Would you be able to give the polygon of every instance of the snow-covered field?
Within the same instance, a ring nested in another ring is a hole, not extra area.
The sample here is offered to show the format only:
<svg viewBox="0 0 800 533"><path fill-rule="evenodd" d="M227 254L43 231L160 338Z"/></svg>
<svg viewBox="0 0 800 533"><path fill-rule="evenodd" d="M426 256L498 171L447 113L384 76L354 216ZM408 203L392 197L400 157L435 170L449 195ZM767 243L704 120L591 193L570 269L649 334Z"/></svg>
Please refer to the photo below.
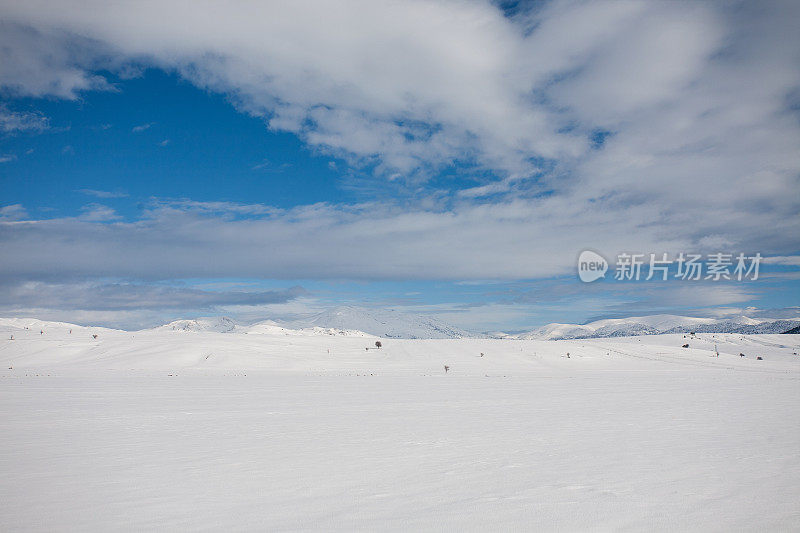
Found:
<svg viewBox="0 0 800 533"><path fill-rule="evenodd" d="M214 530L602 530L790 531L800 525L800 355L800 335L701 334L694 340L675 335L558 341L469 339L386 340L375 350L375 337L284 332L277 328L242 334L156 330L135 333L6 319L0 325L0 525L1 531Z"/></svg>

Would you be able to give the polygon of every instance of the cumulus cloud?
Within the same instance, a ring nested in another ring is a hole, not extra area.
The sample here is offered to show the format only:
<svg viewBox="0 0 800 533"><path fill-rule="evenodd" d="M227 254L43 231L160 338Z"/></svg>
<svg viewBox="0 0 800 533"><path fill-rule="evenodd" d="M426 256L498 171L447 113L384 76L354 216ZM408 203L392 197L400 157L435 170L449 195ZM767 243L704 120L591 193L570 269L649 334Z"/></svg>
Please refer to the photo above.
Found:
<svg viewBox="0 0 800 533"><path fill-rule="evenodd" d="M227 94L241 110L266 118L271 129L291 131L313 146L374 170L380 176L415 181L455 162L489 170L490 182L463 193L464 197L557 193L591 210L596 198L615 198L620 206L651 202L652 216L693 219L700 209L769 229L774 220L797 215L798 200L782 192L798 187L800 131L795 110L800 78L800 41L795 30L799 10L796 4L733 5L724 3L554 2L508 17L494 5L482 2L369 2L356 0L332 4L312 2L219 4L170 2L80 3L5 2L0 9L11 33L6 75L0 82L25 94L73 97L78 91L104 88L91 67L137 63L172 69L199 86ZM698 233L731 232L730 228L697 227Z"/></svg>
<svg viewBox="0 0 800 533"><path fill-rule="evenodd" d="M481 2L370 2L357 0L332 4L313 2L229 4L224 10L214 3L144 2L133 4L100 2L51 5L37 2L6 2L2 12L19 33L64 31L97 44L100 50L176 70L196 84L229 94L246 111L267 117L272 128L297 132L310 143L358 160L378 157L387 171L411 172L422 167L444 165L455 159L471 160L495 170L535 171L531 156L561 159L585 155L590 145L585 136L593 127L618 127L640 110L677 103L689 87L705 79L725 83L724 60L715 60L745 21L750 28L753 17L768 18L766 30L789 31L784 13L745 13L740 20L715 5L608 2L583 3L557 2L510 19L492 4ZM53 94L69 96L92 85L82 81L92 76L80 67L100 61L60 54L47 65L32 64L31 70L67 80ZM8 77L42 95L48 84L17 74ZM784 87L798 80L785 72L766 81ZM746 45L765 47L765 32L750 36ZM37 47L17 45L25 53ZM736 57L737 63L757 58Z"/></svg>
<svg viewBox="0 0 800 533"><path fill-rule="evenodd" d="M114 90L102 76L92 73L92 69L108 64L102 57L100 49L103 45L54 25L43 25L36 27L27 23L18 24L5 17L9 5L4 4L0 8L0 87L10 95L39 97L48 96L70 99L76 99L82 90ZM44 10L48 6L39 6Z"/></svg>

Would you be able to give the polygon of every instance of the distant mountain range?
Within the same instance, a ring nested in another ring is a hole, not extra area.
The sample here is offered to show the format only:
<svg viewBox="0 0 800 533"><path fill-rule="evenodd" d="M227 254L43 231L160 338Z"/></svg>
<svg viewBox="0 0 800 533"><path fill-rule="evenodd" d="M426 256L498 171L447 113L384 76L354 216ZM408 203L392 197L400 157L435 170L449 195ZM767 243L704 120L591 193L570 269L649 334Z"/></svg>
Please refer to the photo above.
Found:
<svg viewBox="0 0 800 533"><path fill-rule="evenodd" d="M431 316L405 313L392 309L363 308L350 306L343 306L327 310L307 318L287 323L290 327L297 328L320 327L362 331L377 336L391 338L425 339L484 337L484 335L477 335L448 324Z"/></svg>
<svg viewBox="0 0 800 533"><path fill-rule="evenodd" d="M248 325L242 325L227 317L214 317L185 320L178 320L150 329L156 331L206 332L266 335L332 335L362 337L373 336L362 331L343 328L298 325L294 327L271 320L267 320Z"/></svg>
<svg viewBox="0 0 800 533"><path fill-rule="evenodd" d="M422 315L409 314L390 309L372 309L344 306L331 309L306 317L290 321L280 321L268 320L249 325L239 325L228 317L218 317L205 319L179 320L154 328L158 330L231 333L264 334L306 334L327 335L372 336L391 338L422 339L484 337L486 335L476 335L445 323L433 317Z"/></svg>
<svg viewBox="0 0 800 533"><path fill-rule="evenodd" d="M511 335L502 333L476 334L448 324L431 316L405 313L397 310L346 306L331 309L300 319L282 322L267 320L248 325L239 323L227 317L218 317L178 320L151 329L157 331L196 332L208 332L255 335L324 335L418 339L497 338L545 340L597 338L679 333L728 333L749 334L772 333L800 333L800 317L789 319L757 319L742 316L722 319L702 318L673 315L659 315L599 320L585 324L570 324L552 323L528 332ZM0 325L13 329L69 329L82 327L73 324L16 318L0 319ZM99 331L105 328L91 328Z"/></svg>
<svg viewBox="0 0 800 533"><path fill-rule="evenodd" d="M733 333L744 334L783 333L800 326L800 319L756 319L743 316L723 319L689 317L674 315L653 315L649 316L599 320L582 325L574 324L549 324L526 333L515 335L513 338L551 340L647 335L674 333Z"/></svg>

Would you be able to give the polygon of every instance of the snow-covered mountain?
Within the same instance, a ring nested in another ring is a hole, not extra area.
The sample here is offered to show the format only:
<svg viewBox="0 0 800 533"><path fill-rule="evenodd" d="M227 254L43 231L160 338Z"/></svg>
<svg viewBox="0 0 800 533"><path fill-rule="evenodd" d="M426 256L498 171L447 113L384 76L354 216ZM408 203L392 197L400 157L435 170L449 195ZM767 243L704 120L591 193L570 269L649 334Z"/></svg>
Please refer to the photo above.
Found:
<svg viewBox="0 0 800 533"><path fill-rule="evenodd" d="M267 320L250 325L242 325L227 317L219 317L178 320L144 331L163 332L206 332L255 335L374 337L417 339L480 338L550 340L616 337L678 333L713 333L770 334L796 331L800 324L800 317L785 319L757 319L744 316L722 319L690 317L674 315L658 315L599 320L585 324L572 324L552 323L528 332L510 335L502 333L474 334L445 323L431 316L407 314L393 309L373 309L354 307L338 307L305 318L287 322ZM124 333L119 330L26 318L0 318L0 334L13 335L24 331L67 332L90 335L99 334Z"/></svg>
<svg viewBox="0 0 800 533"><path fill-rule="evenodd" d="M95 326L82 326L71 323L55 321L49 321L32 318L0 318L0 332L11 335L27 331L32 333L43 334L58 333L60 334L72 332L77 335L80 334L96 334L118 332L121 330Z"/></svg>
<svg viewBox="0 0 800 533"><path fill-rule="evenodd" d="M321 312L309 317L289 323L290 327L300 329L317 327L341 330L355 330L382 337L393 338L423 339L446 338L466 338L481 337L441 321L431 316L410 314L405 313L392 309L372 309L347 306L343 306Z"/></svg>
<svg viewBox="0 0 800 533"><path fill-rule="evenodd" d="M231 319L227 317L215 317L211 318L202 318L187 320L177 320L152 329L163 331L207 332L214 332L223 333L232 332L237 329L237 324Z"/></svg>
<svg viewBox="0 0 800 533"><path fill-rule="evenodd" d="M252 335L328 335L357 337L418 338L457 338L480 337L429 316L408 314L392 309L372 309L346 306L331 309L303 318L290 321L265 320L248 326L241 325L226 317L174 321L154 329L160 331L238 333Z"/></svg>
<svg viewBox="0 0 800 533"><path fill-rule="evenodd" d="M722 319L691 317L672 315L653 315L649 316L599 320L582 325L553 323L516 336L520 339L535 339L548 340L647 335L669 333L735 333L746 334L769 333L781 333L799 325L800 319L758 319L742 316Z"/></svg>
<svg viewBox="0 0 800 533"><path fill-rule="evenodd" d="M372 335L358 330L337 328L325 328L316 326L297 329L290 328L272 320L266 320L240 329L240 331L246 334L259 335L291 335L295 336L304 335L318 336L323 335L357 337L372 337Z"/></svg>

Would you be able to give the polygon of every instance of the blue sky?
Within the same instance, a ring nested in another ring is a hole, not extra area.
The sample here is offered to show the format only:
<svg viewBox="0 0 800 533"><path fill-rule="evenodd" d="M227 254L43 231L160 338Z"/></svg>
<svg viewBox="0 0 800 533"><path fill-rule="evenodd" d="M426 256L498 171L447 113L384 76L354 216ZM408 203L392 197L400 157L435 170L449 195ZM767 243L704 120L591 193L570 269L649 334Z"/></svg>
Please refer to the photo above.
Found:
<svg viewBox="0 0 800 533"><path fill-rule="evenodd" d="M48 117L51 130L44 133L14 135L3 138L3 152L21 155L4 167L5 202L29 204L31 209L43 207L63 216L77 215L92 195L80 191L91 190L121 193L119 198L99 198L127 217L136 217L136 206L154 197L187 198L200 201L258 202L285 208L326 201L336 202L353 200L340 185L341 175L328 166L334 159L314 156L294 135L268 131L262 119L237 112L223 95L209 93L160 70L149 69L136 78L125 80L105 74L117 90L87 93L77 100L16 99L9 102L14 108L34 110Z"/></svg>
<svg viewBox="0 0 800 533"><path fill-rule="evenodd" d="M179 4L84 7L67 3L54 9L0 2L0 246L0 313L127 327L143 327L174 318L224 314L244 320L290 318L341 304L388 307L435 316L473 330L521 330L552 322L581 322L601 317L652 314L787 316L796 314L800 292L800 238L800 142L797 7L775 3L756 9L745 4L525 3L504 10L490 3L411 2L406 5L346 2L335 10L317 4L234 6L220 12L202 4L189 13ZM657 281L580 283L574 265L583 249L600 250L611 262L621 252L761 253L767 258L757 282Z"/></svg>

